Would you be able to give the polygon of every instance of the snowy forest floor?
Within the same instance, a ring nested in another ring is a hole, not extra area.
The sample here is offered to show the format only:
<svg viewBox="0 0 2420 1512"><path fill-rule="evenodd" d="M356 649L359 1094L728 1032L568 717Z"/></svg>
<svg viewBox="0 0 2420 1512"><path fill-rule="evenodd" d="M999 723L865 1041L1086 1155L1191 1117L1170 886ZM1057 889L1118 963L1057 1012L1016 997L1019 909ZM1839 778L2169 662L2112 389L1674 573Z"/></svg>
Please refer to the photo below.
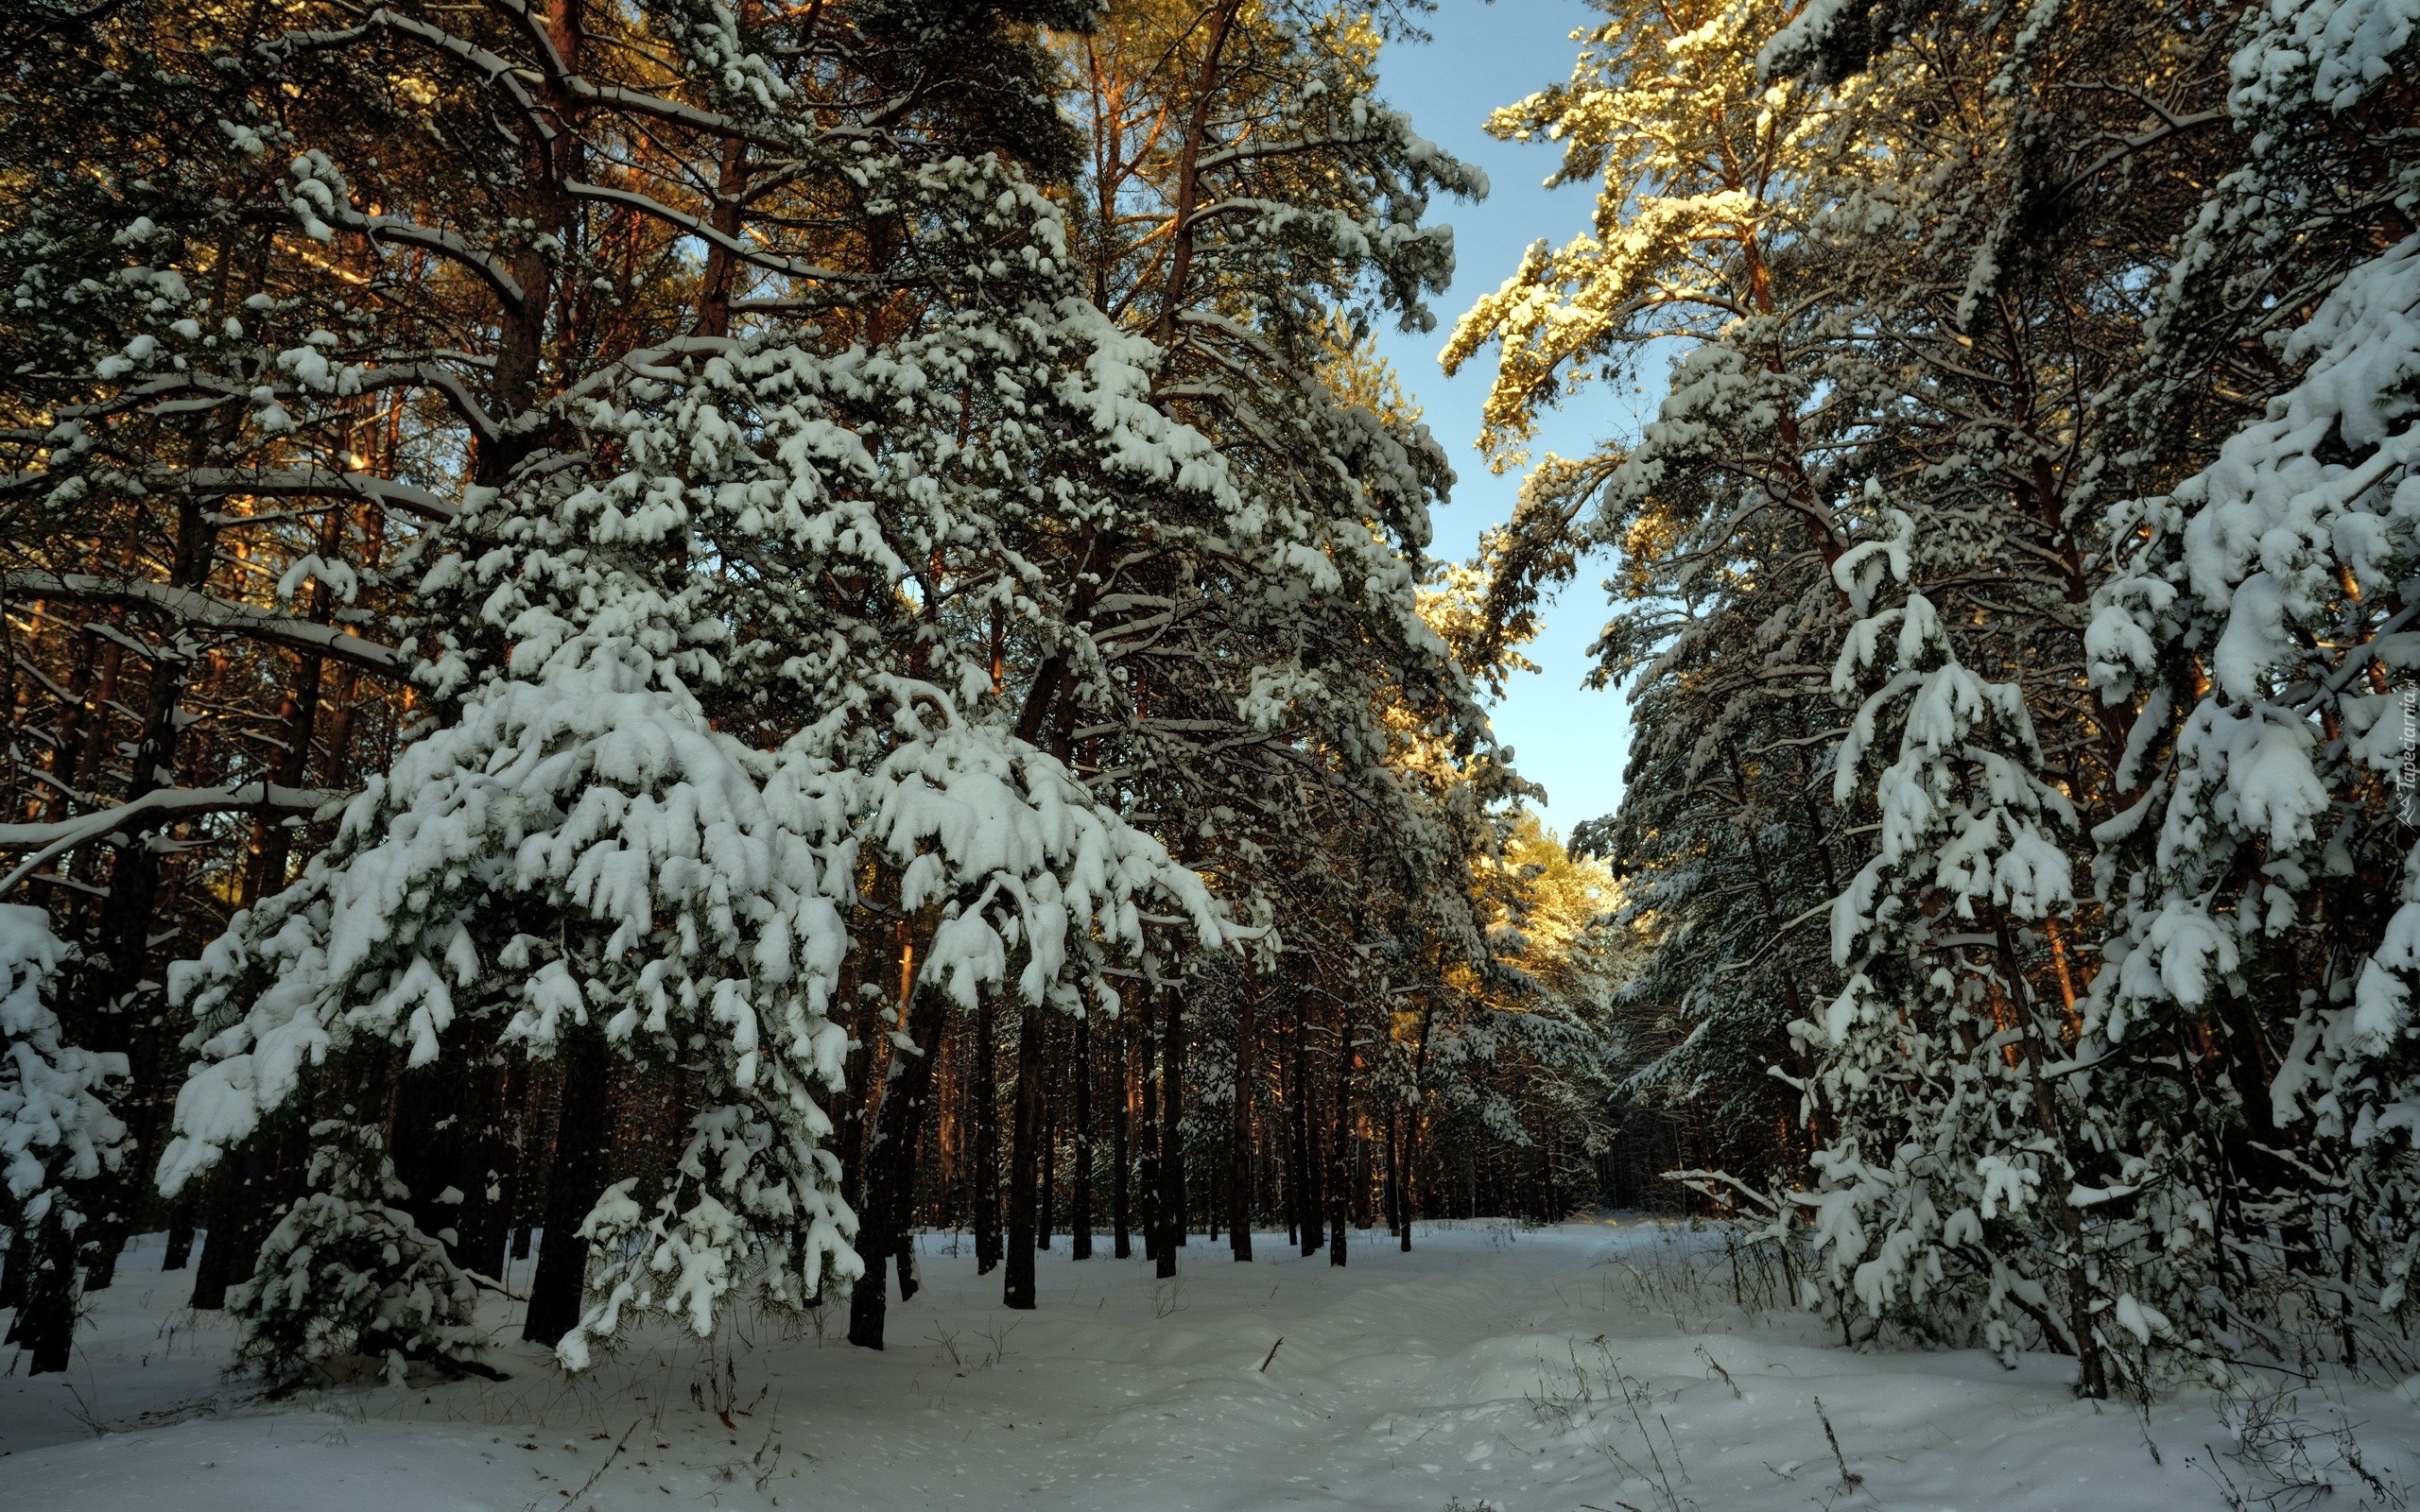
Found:
<svg viewBox="0 0 2420 1512"><path fill-rule="evenodd" d="M1799 1506L1964 1512L2304 1506L2333 1480L2332 1507L2400 1507L2420 1483L2420 1383L2394 1391L2323 1383L2222 1400L2195 1391L2140 1410L2073 1400L2067 1361L2043 1356L2007 1372L1983 1353L1850 1353L1805 1314L1758 1308L1772 1281L1750 1263L1737 1283L1719 1232L1625 1218L1528 1230L1500 1224L1423 1225L1409 1256L1357 1231L1350 1267L1299 1258L1271 1235L1248 1267L1194 1236L1178 1280L1155 1283L1144 1263L1042 1257L1041 1311L1012 1314L951 1235L928 1236L924 1294L890 1314L891 1349L877 1356L846 1345L843 1317L727 1328L717 1349L646 1335L577 1383L517 1341L494 1352L510 1382L362 1383L269 1403L225 1379L232 1326L182 1306L190 1273L161 1275L159 1236L141 1242L99 1297L68 1375L0 1379L0 1504L59 1512L173 1505L180 1512L520 1512L524 1509L1028 1507L1166 1512L1310 1506L1476 1512L1708 1512Z"/></svg>

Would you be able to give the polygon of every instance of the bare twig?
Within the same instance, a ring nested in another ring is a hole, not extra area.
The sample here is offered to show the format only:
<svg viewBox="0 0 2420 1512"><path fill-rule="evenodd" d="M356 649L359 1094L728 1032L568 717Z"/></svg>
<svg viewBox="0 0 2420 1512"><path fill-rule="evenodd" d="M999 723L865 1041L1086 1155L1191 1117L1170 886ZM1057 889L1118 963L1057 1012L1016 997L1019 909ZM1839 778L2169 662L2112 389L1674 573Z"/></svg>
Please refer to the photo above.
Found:
<svg viewBox="0 0 2420 1512"><path fill-rule="evenodd" d="M1814 1403L1828 1442L1834 1453L1840 1469L1842 1486L1852 1488L1862 1485L1863 1477L1849 1469L1833 1426L1819 1398L1814 1398Z"/></svg>
<svg viewBox="0 0 2420 1512"><path fill-rule="evenodd" d="M606 1457L585 1482L571 1494L570 1501L576 1504L606 1471L620 1454L643 1419L635 1418L632 1423Z"/></svg>

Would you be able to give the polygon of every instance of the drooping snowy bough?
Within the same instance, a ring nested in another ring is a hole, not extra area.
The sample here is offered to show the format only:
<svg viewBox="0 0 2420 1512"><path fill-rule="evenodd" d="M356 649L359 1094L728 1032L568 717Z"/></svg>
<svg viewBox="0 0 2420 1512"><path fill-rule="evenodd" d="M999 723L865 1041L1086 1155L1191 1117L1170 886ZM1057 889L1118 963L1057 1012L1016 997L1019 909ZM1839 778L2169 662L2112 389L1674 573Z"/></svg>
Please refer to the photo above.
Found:
<svg viewBox="0 0 2420 1512"><path fill-rule="evenodd" d="M2043 756L2020 689L1972 671L1931 599L1911 586L1884 608L1876 593L1910 577L1913 524L1903 512L1882 509L1890 533L1842 554L1833 577L1860 613L1833 669L1835 693L1855 709L1835 766L1835 801L1870 800L1878 829L1875 853L1833 903L1832 951L1847 985L1818 1019L1790 1026L1816 1064L1802 1089L1828 1141L1811 1156L1818 1185L1793 1200L1810 1207L1835 1307L1912 1321L1920 1333L1953 1336L1970 1328L2007 1362L2020 1351L2026 1319L2082 1362L2085 1395L2108 1390L2100 1279L2086 1257L2082 1192L2089 1145L2081 1138L2057 1002L2046 1003L2020 965L2015 934L2073 903L2070 866L2061 840L2076 828L2070 800L2037 774ZM1893 751L1860 796L1870 752Z"/></svg>
<svg viewBox="0 0 2420 1512"><path fill-rule="evenodd" d="M68 1363L77 1290L78 1231L85 1222L89 1183L123 1163L126 1126L112 1108L112 1088L128 1074L124 1054L85 1050L68 1041L53 1002L74 953L55 936L46 912L28 906L0 905L0 1217L12 1235L12 1266L21 1255L27 1268L18 1304L19 1331L35 1372L63 1370Z"/></svg>
<svg viewBox="0 0 2420 1512"><path fill-rule="evenodd" d="M2092 675L2109 698L2141 702L2130 751L2141 798L2097 833L2115 936L2089 1003L2092 1029L2137 1075L2105 1074L2100 1082L2139 1112L2177 1098L2175 1046L2228 1069L2224 1099L2248 1129L2244 1141L2173 1139L2150 1151L2147 1177L2197 1198L2161 1225L2179 1284L2219 1339L2291 1321L2223 1297L2229 1273L2250 1263L2307 1286L2319 1244L2343 1258L2335 1296L2301 1297L2308 1316L2352 1332L2377 1316L2408 1316L2420 1252L2420 1042L2411 998L2420 969L2420 846L2414 846L2413 696L2405 685L2420 655L2420 238L2408 238L2353 269L2283 349L2303 375L2258 421L2225 440L2216 463L2171 492L2124 506L2111 526L2122 549L2091 628ZM2222 1254L2210 1209L2231 1182L2294 1252ZM2291 1030L2281 1059L2264 1049L2255 1017L2271 1013Z"/></svg>

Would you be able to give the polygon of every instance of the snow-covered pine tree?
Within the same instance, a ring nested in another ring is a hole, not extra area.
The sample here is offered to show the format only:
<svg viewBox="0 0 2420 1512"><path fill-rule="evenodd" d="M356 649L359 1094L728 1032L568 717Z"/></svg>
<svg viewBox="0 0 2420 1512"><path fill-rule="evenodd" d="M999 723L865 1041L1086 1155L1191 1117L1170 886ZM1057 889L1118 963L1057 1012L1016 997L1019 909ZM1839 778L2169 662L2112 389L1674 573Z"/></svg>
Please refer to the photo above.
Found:
<svg viewBox="0 0 2420 1512"><path fill-rule="evenodd" d="M1802 1156L1796 1128L1772 1139L1761 1074L1772 1064L1804 1080L1806 1050L1777 1031L1826 997L1833 971L1804 930L1867 855L1867 832L1833 821L1819 799L1839 733L1820 694L1823 651L1849 629L1843 595L1822 568L1850 540L1879 528L1862 496L1870 479L1917 523L1919 580L1976 677L2017 689L2042 748L2037 770L2095 823L2125 807L2125 713L2102 709L2084 685L2097 513L2120 463L2158 471L2193 444L2187 431L2144 453L2127 399L2169 243L2220 168L2224 37L2137 7L2074 5L2043 10L1852 5L1687 9L1667 48L1648 18L1597 37L1575 87L1506 124L1566 135L1590 173L1609 172L1598 236L1546 255L1467 321L1458 345L1512 341L1500 400L1512 426L1579 362L1686 334L1670 397L1634 446L1540 466L1513 528L1494 543L1496 622L1518 628L1538 584L1569 575L1590 546L1623 550L1616 595L1634 604L1599 644L1609 676L1640 671L1634 766L1621 816L1582 833L1641 872L1633 899L1662 941L1631 995L1672 1046L1642 1080L1723 1108L1744 1165L1792 1173ZM2071 919L2014 934L2019 973L2066 1012L2095 966ZM2166 1197L2138 1198L2112 1162L2103 1236ZM2118 1291L2172 1297L2137 1236ZM1712 97L1726 112L1668 121L1654 112ZM1806 1111L1820 1143L1825 1113L1820 1096Z"/></svg>
<svg viewBox="0 0 2420 1512"><path fill-rule="evenodd" d="M2097 705L2083 686L2097 512L2129 438L2125 396L2158 292L2140 270L2158 261L2213 170L2212 104L2224 57L2207 33L2135 7L2070 6L2050 13L1903 7L1882 30L1826 41L1822 25L1858 28L1857 7L1807 10L1759 60L1769 74L1808 70L1832 85L1820 176L1809 183L1809 238L1834 288L1829 364L1837 476L1878 480L1917 525L1916 576L1977 677L2014 691L2030 723L2031 771L2096 822L2125 807L2125 719ZM2084 1353L2084 1385L2129 1371L2140 1385L2174 1335L2160 1319L2180 1312L2172 1269L2140 1220L2193 1207L2194 1192L2147 1180L2130 1142L2159 1143L2174 1109L2145 1099L2131 1117L2113 1111L2076 999L2094 964L2065 910L2008 933L2003 990L2046 1005L2030 1021L2031 1065L2062 1064L2033 1123L2063 1130L2031 1236L2018 1228L2001 1236L2031 1255L2017 1267L2067 1296L2066 1315L2043 1340ZM2106 1304L2096 1339L2074 1309ZM1935 1322L1964 1328L1956 1296ZM2079 832L2051 834L2081 864ZM1858 59L1895 47L1888 63L1864 68Z"/></svg>
<svg viewBox="0 0 2420 1512"><path fill-rule="evenodd" d="M8 1250L8 1300L15 1309L9 1338L25 1348L30 1374L67 1369L79 1294L78 1232L91 1221L98 1178L122 1167L126 1127L112 1107L112 1085L127 1074L125 1055L83 1049L66 1040L55 1006L73 951L55 936L46 913L20 905L0 905L0 1203L10 1239Z"/></svg>
<svg viewBox="0 0 2420 1512"><path fill-rule="evenodd" d="M1862 612L1841 649L1833 685L1853 714L1835 768L1835 801L1877 824L1876 852L1844 888L1831 911L1832 951L1847 985L1819 1017L1791 1027L1813 1047L1817 1065L1801 1088L1827 1115L1826 1142L1810 1158L1819 1180L1812 1193L1785 1199L1810 1208L1833 1310L1845 1319L1853 1302L1873 1319L1955 1340L1970 1332L2012 1364L2024 1335L2020 1315L2081 1365L2080 1393L2105 1397L2112 1383L2101 1314L2113 1299L2127 1319L2146 1316L2132 1297L2107 1297L2084 1228L2101 1146L2076 1093L2065 1047L2075 1032L2025 972L2017 934L2075 902L2064 833L2076 824L2070 800L2037 774L2043 761L2021 689L1980 677L1961 661L1951 631L1912 574L1923 555L1908 515L1882 507L1888 534L1850 548L1835 566L1835 580ZM1878 766L1869 789L1859 781L1869 761Z"/></svg>
<svg viewBox="0 0 2420 1512"><path fill-rule="evenodd" d="M417 1066L492 1044L546 1058L610 1056L682 1075L689 1147L654 1191L614 1180L582 1223L589 1301L558 1350L577 1368L634 1313L663 1312L704 1334L741 1286L793 1304L862 1269L830 1137L849 1035L832 1020L847 969L861 853L893 869L896 918L915 924L922 990L966 1005L1012 982L1034 1012L1106 993L1102 953L1143 951L1145 908L1216 944L1220 930L1200 881L1094 802L1060 764L997 718L969 718L994 690L977 645L948 635L953 616L997 607L1052 634L1022 575L1012 533L1036 510L1132 479L1157 484L1184 434L1126 393L1115 335L1082 301L1043 299L1063 273L1055 211L996 159L925 164L859 160L906 221L966 249L954 294L879 344L821 342L816 330L677 342L571 401L581 451L473 499L458 528L477 549L441 557L423 585L437 646L424 679L459 710L351 806L338 840L294 888L242 918L188 982L212 1062L185 1090L167 1180L176 1181L295 1094L302 1061L390 1042ZM729 731L765 734L795 720L768 751ZM898 1037L892 1061L931 1049Z"/></svg>
<svg viewBox="0 0 2420 1512"><path fill-rule="evenodd" d="M2325 1338L2347 1366L2409 1338L2420 1242L2420 1069L2411 1009L2420 860L2411 844L2412 695L2399 684L2420 662L2413 635L2415 459L2420 459L2420 242L2409 236L2420 179L2408 138L2416 20L2405 7L2283 5L2249 11L2234 37L2226 107L2240 161L2218 181L2177 254L2135 400L2148 435L2166 444L2203 442L2207 464L2169 488L2111 508L2090 644L2094 682L2132 720L2126 811L2096 831L2109 938L2087 1007L2116 1116L2142 1129L2142 1224L2156 1238L2185 1342L2207 1357L2305 1350Z"/></svg>
<svg viewBox="0 0 2420 1512"><path fill-rule="evenodd" d="M58 904L65 935L91 941L69 1008L132 1050L131 1123L147 1170L182 1060L156 994L165 960L199 949L237 907L285 883L295 851L329 836L302 824L390 754L401 697L390 586L417 579L407 519L449 519L465 471L490 485L566 437L556 399L688 324L718 336L797 278L826 293L873 287L863 223L798 213L818 195L859 196L851 159L894 138L937 160L966 149L1063 160L1066 130L1040 99L1041 59L1024 28L1078 13L1058 0L951 8L942 26L919 5L595 6L584 0L360 8L282 0L250 8L116 8L39 39L20 60L12 99L41 129L9 134L6 417L9 597L32 609L28 651L42 692L21 731L26 817L0 841L43 861L23 882ZM505 1073L487 1065L446 1068L447 1089L406 1097L395 1158L416 1186L467 1189L459 1248L493 1270L510 1192ZM195 1295L214 1306L225 1252L258 1241L257 1203L228 1187ZM141 1193L99 1220L92 1283L101 1285ZM913 243L885 253L895 287L922 281ZM170 1226L191 1226L191 1194Z"/></svg>
<svg viewBox="0 0 2420 1512"><path fill-rule="evenodd" d="M312 1151L304 1194L295 1199L265 1239L252 1279L231 1290L227 1309L245 1325L236 1360L285 1384L316 1370L322 1380L335 1379L351 1358L377 1361L389 1384L404 1384L407 1361L434 1361L443 1367L487 1372L475 1357L486 1342L475 1319L479 1282L454 1263L442 1241L420 1230L411 1213L389 1205L411 1195L395 1174L380 1127L340 1119L320 1122L309 1130Z"/></svg>
<svg viewBox="0 0 2420 1512"><path fill-rule="evenodd" d="M810 1292L855 1226L813 1160L821 1119L813 1094L838 1067L839 1036L821 1013L847 942L833 902L848 885L811 791L772 790L767 759L711 728L686 683L713 676L701 599L675 509L626 519L604 490L553 484L536 507L501 493L465 523L515 541L518 572L501 574L514 659L463 696L454 718L412 746L348 808L336 840L293 886L247 910L170 988L197 1014L201 1062L182 1090L161 1184L171 1194L300 1094L312 1069L356 1049L394 1044L414 1070L498 1042L544 1057L606 1030L700 1057L707 1094L729 1099L718 1118L700 1118L690 1160L711 1151L718 1182L695 1196L680 1280L709 1311L731 1283L736 1213L792 1226L802 1245L765 1266L776 1297ZM313 1202L388 1204L396 1193L324 1191ZM548 588L579 606L566 620L540 594ZM566 1085L566 1109L605 1088Z"/></svg>

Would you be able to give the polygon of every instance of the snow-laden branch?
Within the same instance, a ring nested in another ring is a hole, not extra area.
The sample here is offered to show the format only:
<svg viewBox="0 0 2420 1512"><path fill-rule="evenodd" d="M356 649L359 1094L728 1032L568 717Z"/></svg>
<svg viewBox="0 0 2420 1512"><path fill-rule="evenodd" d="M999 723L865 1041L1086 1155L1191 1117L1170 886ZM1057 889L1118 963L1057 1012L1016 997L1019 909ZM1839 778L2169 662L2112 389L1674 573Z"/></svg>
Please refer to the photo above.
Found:
<svg viewBox="0 0 2420 1512"><path fill-rule="evenodd" d="M505 91L544 139L550 140L558 134L551 116L535 97L513 64L491 51L431 24L381 8L372 12L360 26L333 31L289 33L267 47L302 46L324 48L345 45L363 37L372 26L385 28L420 41L483 73L489 81Z"/></svg>
<svg viewBox="0 0 2420 1512"><path fill-rule="evenodd" d="M755 247L704 221L638 192L568 179L562 186L572 198L630 208L680 229L752 266L798 279L871 286L882 282L872 275L849 272L802 262Z"/></svg>
<svg viewBox="0 0 2420 1512"><path fill-rule="evenodd" d="M451 522L458 507L433 491L365 472L321 470L178 469L156 468L139 471L135 475L147 492L156 495L247 495L304 498L354 497L440 524ZM0 476L0 495L31 490L61 476L45 469Z"/></svg>
<svg viewBox="0 0 2420 1512"><path fill-rule="evenodd" d="M1316 153L1340 148L1387 146L1393 140L1386 133L1361 131L1294 139L1262 144L1243 144L1201 155L1197 163L1198 171L1205 173L1232 163Z"/></svg>
<svg viewBox="0 0 2420 1512"><path fill-rule="evenodd" d="M490 256L458 233L393 215L366 214L346 205L337 207L333 217L338 226L363 233L373 244L384 241L428 250L468 268L509 304L518 308L527 301L527 294L503 263Z"/></svg>
<svg viewBox="0 0 2420 1512"><path fill-rule="evenodd" d="M192 590L143 579L20 570L0 580L11 595L152 609L167 612L185 624L283 646L303 654L322 656L380 676L396 677L407 670L408 661L395 648L353 635L338 627L224 600Z"/></svg>
<svg viewBox="0 0 2420 1512"><path fill-rule="evenodd" d="M206 788L162 788L125 803L66 820L47 823L0 825L0 850L35 849L0 882L0 894L6 894L41 867L68 850L107 835L210 813L247 811L274 814L312 814L347 796L340 791L292 787L266 782Z"/></svg>
<svg viewBox="0 0 2420 1512"><path fill-rule="evenodd" d="M360 392L418 385L436 390L480 442L493 442L504 430L472 393L469 385L436 363L381 363L378 367L360 369Z"/></svg>
<svg viewBox="0 0 2420 1512"><path fill-rule="evenodd" d="M190 491L282 497L354 497L439 524L449 523L457 514L457 507L432 491L366 472L315 469L267 471L195 469L145 480L157 492L180 486Z"/></svg>

